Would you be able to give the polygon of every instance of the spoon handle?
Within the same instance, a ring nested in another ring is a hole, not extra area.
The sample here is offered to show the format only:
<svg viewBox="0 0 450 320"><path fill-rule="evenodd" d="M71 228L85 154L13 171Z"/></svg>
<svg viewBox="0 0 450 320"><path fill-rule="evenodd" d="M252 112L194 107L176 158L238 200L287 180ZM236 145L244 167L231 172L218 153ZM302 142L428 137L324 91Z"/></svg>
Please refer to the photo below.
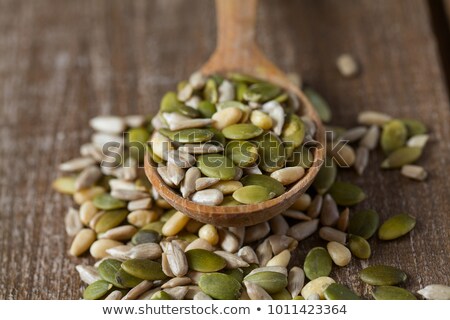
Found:
<svg viewBox="0 0 450 320"><path fill-rule="evenodd" d="M238 59L241 53L252 51L256 45L255 34L256 19L258 0L216 0L217 28L217 51L223 54L231 55L234 59Z"/></svg>
<svg viewBox="0 0 450 320"><path fill-rule="evenodd" d="M256 42L256 21L258 0L216 0L217 38L217 47L210 59L205 63L201 69L203 73L208 74L218 73L237 72L243 73L281 85L291 82L286 77L273 63L268 60L259 48Z"/></svg>

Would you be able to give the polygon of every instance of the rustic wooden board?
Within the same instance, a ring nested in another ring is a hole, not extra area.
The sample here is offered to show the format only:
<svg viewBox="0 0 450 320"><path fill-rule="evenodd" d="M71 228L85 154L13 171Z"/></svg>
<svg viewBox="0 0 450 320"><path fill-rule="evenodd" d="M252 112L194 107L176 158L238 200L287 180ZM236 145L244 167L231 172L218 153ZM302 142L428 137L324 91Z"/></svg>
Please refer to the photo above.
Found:
<svg viewBox="0 0 450 320"><path fill-rule="evenodd" d="M73 266L88 259L71 259L66 254L70 241L64 233L63 217L72 200L51 191L50 183L57 175L55 169L58 163L77 155L79 146L89 138L88 119L97 114L115 114L148 113L157 110L161 95L202 64L213 50L215 37L213 2L170 0L162 1L26 1L4 0L0 2L0 122L0 299L79 299L82 287ZM421 162L430 172L428 183L417 183L401 178L398 172L380 172L381 154L374 155L370 168L363 179L348 171L341 179L353 179L367 191L370 198L357 208L375 208L383 218L399 212L408 212L418 218L418 225L410 235L391 243L381 243L372 238L374 257L366 262L354 260L350 267L334 271L335 278L367 296L370 290L357 279L357 271L363 266L382 263L402 267L410 276L405 286L414 291L430 283L449 283L449 198L450 144L444 141L450 136L449 104L425 0L379 1L282 1L262 1L259 19L260 41L265 52L285 70L301 73L304 80L318 89L332 103L336 124L352 126L359 110L372 109L388 112L392 115L422 119L430 128L433 138ZM344 51L354 54L363 66L362 76L349 80L341 78L335 68L336 56ZM301 243L296 262L302 263L305 251L317 242L307 240Z"/></svg>

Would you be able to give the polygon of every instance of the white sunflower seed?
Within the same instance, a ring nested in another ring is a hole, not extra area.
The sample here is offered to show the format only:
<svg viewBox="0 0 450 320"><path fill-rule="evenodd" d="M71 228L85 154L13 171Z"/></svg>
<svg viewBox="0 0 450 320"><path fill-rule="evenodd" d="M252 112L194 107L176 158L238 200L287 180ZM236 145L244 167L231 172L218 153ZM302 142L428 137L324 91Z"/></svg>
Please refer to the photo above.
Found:
<svg viewBox="0 0 450 320"><path fill-rule="evenodd" d="M179 147L178 149L180 152L184 152L192 154L196 154L215 153L219 153L223 151L223 146L220 146L208 143L203 143L205 144L185 144Z"/></svg>
<svg viewBox="0 0 450 320"><path fill-rule="evenodd" d="M336 229L329 227L326 226L319 229L319 236L323 239L327 241L334 241L342 244L346 244L347 237L346 233Z"/></svg>
<svg viewBox="0 0 450 320"><path fill-rule="evenodd" d="M289 250L285 249L276 255L270 260L267 262L266 266L268 267L272 266L287 267L291 258L291 254Z"/></svg>
<svg viewBox="0 0 450 320"><path fill-rule="evenodd" d="M422 181L426 179L428 174L427 173L423 167L416 165L404 165L401 169L401 174L404 176L415 180Z"/></svg>
<svg viewBox="0 0 450 320"><path fill-rule="evenodd" d="M172 150L168 152L168 162L170 162L181 168L189 168L193 166L196 162L196 161L195 157L188 153L183 152L178 150Z"/></svg>
<svg viewBox="0 0 450 320"><path fill-rule="evenodd" d="M295 210L291 209L288 209L282 213L283 216L294 219L299 220L308 221L312 219L311 217L300 211Z"/></svg>
<svg viewBox="0 0 450 320"><path fill-rule="evenodd" d="M207 78L200 72L198 71L196 72L191 74L191 75L189 78L189 84L196 90L203 88L205 86Z"/></svg>
<svg viewBox="0 0 450 320"><path fill-rule="evenodd" d="M264 222L246 228L245 234L244 243L251 243L259 240L262 239L268 235L270 231L270 227L268 222Z"/></svg>
<svg viewBox="0 0 450 320"><path fill-rule="evenodd" d="M192 95L193 91L193 87L188 83L178 92L177 96L178 100L182 101L183 102L187 101Z"/></svg>
<svg viewBox="0 0 450 320"><path fill-rule="evenodd" d="M292 251L297 247L298 243L298 241L291 237L284 235L272 235L267 238L270 244L272 253L276 255L277 255L281 252L287 249L290 251Z"/></svg>
<svg viewBox="0 0 450 320"><path fill-rule="evenodd" d="M144 126L144 125L147 121L146 117L142 115L129 115L124 117L124 120L127 126L131 128L138 128Z"/></svg>
<svg viewBox="0 0 450 320"><path fill-rule="evenodd" d="M183 299L188 291L190 289L186 286L177 286L179 287L167 288L162 291L164 291L174 298L176 300L183 300Z"/></svg>
<svg viewBox="0 0 450 320"><path fill-rule="evenodd" d="M273 100L265 103L262 106L262 111L266 112L271 117L273 121L273 125L272 127L273 131L276 135L280 136L284 125L284 122L285 116L283 107L278 102Z"/></svg>
<svg viewBox="0 0 450 320"><path fill-rule="evenodd" d="M168 174L167 166L159 166L158 168L157 166L157 171L160 176L164 182L166 184L170 187L174 188L175 186L175 185L169 177Z"/></svg>
<svg viewBox="0 0 450 320"><path fill-rule="evenodd" d="M364 111L358 114L358 123L365 125L376 125L381 126L388 122L392 120L392 117L386 114L374 111Z"/></svg>
<svg viewBox="0 0 450 320"><path fill-rule="evenodd" d="M185 174L185 170L182 168L181 168L174 163L172 162L167 162L167 173L170 180L171 180L174 185L178 186L181 182L183 179Z"/></svg>
<svg viewBox="0 0 450 320"><path fill-rule="evenodd" d="M213 300L210 296L202 292L198 292L194 295L193 300Z"/></svg>
<svg viewBox="0 0 450 320"><path fill-rule="evenodd" d="M185 252L195 249L201 249L209 251L214 251L214 247L207 241L201 238L198 238L190 243L185 249Z"/></svg>
<svg viewBox="0 0 450 320"><path fill-rule="evenodd" d="M182 195L184 198L188 198L191 194L195 192L196 188L196 181L201 177L201 173L199 169L196 167L190 167L186 172L185 177L182 182L180 187L180 191Z"/></svg>
<svg viewBox="0 0 450 320"><path fill-rule="evenodd" d="M172 272L176 277L180 277L185 275L188 271L188 264L187 259L184 252L178 244L174 242L172 242L167 245L166 251L165 251L169 266Z"/></svg>
<svg viewBox="0 0 450 320"><path fill-rule="evenodd" d="M126 128L126 124L123 118L115 116L98 116L94 118L93 118L89 121L89 125L95 130L101 132L109 134L121 134Z"/></svg>
<svg viewBox="0 0 450 320"><path fill-rule="evenodd" d="M304 240L306 238L310 236L315 232L317 231L319 223L319 219L312 219L314 220L303 222L301 222L290 227L289 231L288 231L287 235L292 237L298 241Z"/></svg>
<svg viewBox="0 0 450 320"><path fill-rule="evenodd" d="M93 158L89 157L81 157L79 158L75 158L59 165L59 170L63 171L64 172L77 172L82 170L93 165L95 165L96 162Z"/></svg>
<svg viewBox="0 0 450 320"><path fill-rule="evenodd" d="M73 208L69 208L67 213L66 213L64 221L65 221L65 228L66 232L70 237L74 236L83 228L83 224L80 218L79 212L75 209Z"/></svg>
<svg viewBox="0 0 450 320"><path fill-rule="evenodd" d="M216 189L203 189L205 190L198 191L194 193L191 197L191 199L193 202L205 205L211 205L209 206L219 205L223 200L223 193Z"/></svg>
<svg viewBox="0 0 450 320"><path fill-rule="evenodd" d="M240 257L245 261L250 264L259 264L259 261L257 256L254 250L249 246L245 246L240 249L239 250L237 254Z"/></svg>
<svg viewBox="0 0 450 320"><path fill-rule="evenodd" d="M136 190L129 190L115 189L111 191L111 196L117 199L128 201L138 200L141 199L146 198L150 195L149 194L145 192Z"/></svg>
<svg viewBox="0 0 450 320"><path fill-rule="evenodd" d="M346 131L341 135L339 139L345 141L347 141L351 143L359 140L366 134L368 130L367 127L363 126L357 126L359 127L355 127Z"/></svg>
<svg viewBox="0 0 450 320"><path fill-rule="evenodd" d="M195 190L199 191L207 188L215 184L221 180L219 178L201 177L195 181Z"/></svg>
<svg viewBox="0 0 450 320"><path fill-rule="evenodd" d="M234 100L235 96L235 90L233 85L230 81L226 80L224 80L221 84L218 89L219 93L219 102L222 102Z"/></svg>
<svg viewBox="0 0 450 320"><path fill-rule="evenodd" d="M173 130L178 130L190 128L198 128L207 126L212 124L214 120L207 118L195 118L193 119L182 115L177 112L171 113L163 113L162 115L168 124L170 130L175 131Z"/></svg>
<svg viewBox="0 0 450 320"><path fill-rule="evenodd" d="M355 161L354 165L355 169L359 175L362 175L368 164L369 156L369 150L367 147L361 146L359 146L356 152Z"/></svg>
<svg viewBox="0 0 450 320"><path fill-rule="evenodd" d="M248 281L243 282L246 288L247 293L251 300L272 300L271 296L262 288L256 284L253 283Z"/></svg>
<svg viewBox="0 0 450 320"><path fill-rule="evenodd" d="M84 157L88 157L92 158L98 163L99 163L103 160L104 156L103 152L93 144L91 143L85 143L87 144L83 144L80 148L80 154Z"/></svg>
<svg viewBox="0 0 450 320"><path fill-rule="evenodd" d="M260 266L266 266L267 262L273 257L272 250L269 240L270 239L265 239L256 249L256 255L257 255Z"/></svg>
<svg viewBox="0 0 450 320"><path fill-rule="evenodd" d="M106 296L104 300L121 300L123 296L121 291L117 290L112 291L108 296Z"/></svg>
<svg viewBox="0 0 450 320"><path fill-rule="evenodd" d="M289 271L288 280L288 284L287 288L293 298L299 295L300 292L303 287L305 278L304 271L299 267L295 266Z"/></svg>
<svg viewBox="0 0 450 320"><path fill-rule="evenodd" d="M364 136L360 141L360 146L361 146L365 147L370 150L374 150L377 146L380 134L380 130L378 126L376 125L372 125Z"/></svg>
<svg viewBox="0 0 450 320"><path fill-rule="evenodd" d="M428 300L450 300L450 287L445 285L437 284L431 284L422 289L419 290L418 293Z"/></svg>
<svg viewBox="0 0 450 320"><path fill-rule="evenodd" d="M219 235L219 244L221 248L225 251L232 253L234 253L238 251L239 247L239 241L237 237L231 232L225 229L218 229Z"/></svg>
<svg viewBox="0 0 450 320"><path fill-rule="evenodd" d="M238 256L232 253L224 251L215 251L214 253L222 257L226 262L226 268L231 269L241 268L243 267L247 267L250 265Z"/></svg>
<svg viewBox="0 0 450 320"><path fill-rule="evenodd" d="M131 289L130 290L122 299L123 300L134 300L138 298L143 294L152 288L153 284L151 281L145 280L141 282L138 285Z"/></svg>
<svg viewBox="0 0 450 320"><path fill-rule="evenodd" d="M92 266L88 265L77 265L76 268L79 274L81 280L89 285L96 281L101 280L101 278L96 268Z"/></svg>
<svg viewBox="0 0 450 320"><path fill-rule="evenodd" d="M320 215L320 222L322 225L329 226L334 226L337 222L339 218L339 213L337 205L333 198L332 198L330 194L326 194L323 199L323 203Z"/></svg>
<svg viewBox="0 0 450 320"><path fill-rule="evenodd" d="M121 241L131 239L133 235L137 232L137 228L133 226L129 225L123 225L125 226L121 226L110 229L103 233L99 235L98 236L99 239L109 239Z"/></svg>
<svg viewBox="0 0 450 320"><path fill-rule="evenodd" d="M248 275L248 276L261 272L275 272L280 273L286 276L288 275L288 273L286 267L278 266L267 266L265 267L259 267L252 270Z"/></svg>
<svg viewBox="0 0 450 320"><path fill-rule="evenodd" d="M175 277L164 283L161 287L162 289L171 288L179 286L183 286L188 285L192 283L192 280L188 277Z"/></svg>
<svg viewBox="0 0 450 320"><path fill-rule="evenodd" d="M427 134L421 134L419 135L415 135L408 139L407 143L406 143L408 147L413 147L424 148L429 139L429 135Z"/></svg>
<svg viewBox="0 0 450 320"><path fill-rule="evenodd" d="M287 232L289 228L289 225L286 220L282 215L277 215L269 221L270 226L273 234L278 235L285 235Z"/></svg>
<svg viewBox="0 0 450 320"><path fill-rule="evenodd" d="M342 76L346 77L350 77L354 76L359 73L359 68L358 64L352 55L348 54L342 54L337 58L336 63L338 69Z"/></svg>
<svg viewBox="0 0 450 320"><path fill-rule="evenodd" d="M146 198L144 198L136 200L130 201L127 206L128 211L142 210L149 209L152 207L152 198L148 197Z"/></svg>
<svg viewBox="0 0 450 320"><path fill-rule="evenodd" d="M78 191L82 189L91 187L92 186L99 180L102 175L102 174L98 166L91 166L82 170L75 181L75 189Z"/></svg>

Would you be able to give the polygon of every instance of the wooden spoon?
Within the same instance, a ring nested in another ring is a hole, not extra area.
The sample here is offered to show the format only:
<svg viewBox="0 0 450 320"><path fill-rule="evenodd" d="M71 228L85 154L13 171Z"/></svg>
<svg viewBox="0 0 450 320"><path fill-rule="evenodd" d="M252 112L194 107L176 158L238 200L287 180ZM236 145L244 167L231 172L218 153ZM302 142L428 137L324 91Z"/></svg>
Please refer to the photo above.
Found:
<svg viewBox="0 0 450 320"><path fill-rule="evenodd" d="M313 166L307 170L306 175L281 196L258 204L234 206L208 206L195 203L180 196L164 183L156 170L156 164L147 156L145 160L145 171L150 181L159 194L173 207L191 217L202 222L222 226L245 226L252 225L266 221L290 207L300 195L304 193L313 181L323 161L324 153L324 132L323 127L315 111L306 97L287 77L287 76L266 58L257 45L255 38L255 28L257 5L258 0L216 0L216 6L218 30L218 39L217 48L209 60L203 66L201 70L205 75L218 74L225 74L229 72L237 72L249 75L273 83L294 94L300 99L301 105L300 111L302 115L307 115L314 121L317 127L316 139L320 145L315 149Z"/></svg>

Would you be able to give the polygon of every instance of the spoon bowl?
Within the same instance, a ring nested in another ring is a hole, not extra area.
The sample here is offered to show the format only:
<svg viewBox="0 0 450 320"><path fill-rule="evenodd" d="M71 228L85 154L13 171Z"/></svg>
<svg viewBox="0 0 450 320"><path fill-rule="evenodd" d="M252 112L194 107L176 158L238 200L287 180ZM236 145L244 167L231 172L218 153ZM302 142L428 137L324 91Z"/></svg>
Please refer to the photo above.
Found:
<svg viewBox="0 0 450 320"><path fill-rule="evenodd" d="M225 74L235 72L247 75L272 83L297 96L300 101L299 114L309 116L317 127L315 139L318 143L315 149L313 165L308 169L303 177L283 194L273 199L256 204L235 206L211 206L195 203L182 197L164 183L156 170L157 166L147 154L145 158L145 172L153 187L171 206L192 218L202 222L222 226L232 227L254 225L268 220L289 208L301 194L305 192L314 180L323 162L324 154L324 130L317 114L309 101L299 88L290 81L287 76L265 57L256 43L255 36L256 13L258 0L216 0L216 6L218 30L217 48L209 60L202 66L201 71L204 75Z"/></svg>

